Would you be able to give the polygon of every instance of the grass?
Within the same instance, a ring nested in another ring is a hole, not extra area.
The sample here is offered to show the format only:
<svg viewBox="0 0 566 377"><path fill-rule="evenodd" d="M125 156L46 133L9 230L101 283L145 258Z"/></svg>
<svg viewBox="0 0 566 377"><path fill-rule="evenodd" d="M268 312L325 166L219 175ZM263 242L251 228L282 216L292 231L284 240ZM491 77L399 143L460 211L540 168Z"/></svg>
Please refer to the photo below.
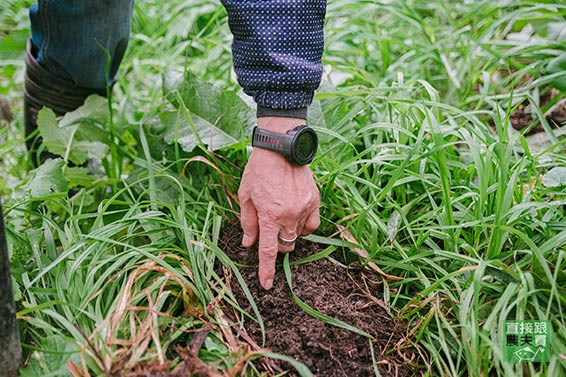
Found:
<svg viewBox="0 0 566 377"><path fill-rule="evenodd" d="M556 84L564 74L547 72L548 64L565 52L564 41L554 30L565 28L566 4L544 1L454 2L407 0L393 2L330 0L326 30L325 80L310 112L310 123L318 129L323 144L312 166L322 195L320 235L340 234L347 242L323 237L318 240L346 249L354 242L386 273L404 280L383 279L383 297L391 312L408 323L406 346L416 350L423 356L418 366L425 375L525 375L552 376L565 374L566 231L564 187L546 187L541 177L553 168L564 166L564 139L545 122L543 114L565 94L541 108L537 96ZM200 79L230 89L237 88L231 70L225 12L213 1L137 1L133 24L133 36L110 105L116 136L113 158L105 158L100 177L77 183L75 196L68 198L66 189L34 195L32 189L42 181L27 173L20 106L26 23L24 1L8 0L6 9L16 16L0 18L3 31L0 90L14 105L17 122L0 130L0 174L25 351L30 355L24 375L61 375L69 360L78 369L98 376L134 362L169 359L172 367L183 362L174 346L188 344L195 332L210 329L199 356L215 370L257 375L255 361L263 349L251 350L228 328L220 299L241 313L242 320L261 320L257 313L244 313L212 266L219 259L241 284L237 267L215 246L222 223L238 213L235 193L247 154L244 139L212 153L201 142L192 153L159 138L160 115L175 110L162 91L162 75L167 71L190 72ZM551 362L513 364L502 361L502 330L506 319L550 319L553 330ZM533 115L547 130L551 143L542 147L509 125L509 116L524 100L532 103ZM191 108L181 108L172 127L191 120Z"/></svg>

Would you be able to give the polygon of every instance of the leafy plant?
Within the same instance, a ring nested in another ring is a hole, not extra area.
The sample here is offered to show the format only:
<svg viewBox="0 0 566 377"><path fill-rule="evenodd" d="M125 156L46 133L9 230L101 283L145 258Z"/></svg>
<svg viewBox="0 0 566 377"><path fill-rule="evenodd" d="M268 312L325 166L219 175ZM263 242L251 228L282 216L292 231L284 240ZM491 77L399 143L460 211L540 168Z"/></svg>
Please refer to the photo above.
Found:
<svg viewBox="0 0 566 377"><path fill-rule="evenodd" d="M414 347L421 357L413 365L429 375L563 375L565 370L566 247L563 131L550 128L538 98L552 88L563 89L564 37L562 32L566 5L550 1L518 1L435 2L412 0L389 2L334 0L328 3L324 81L309 112L309 122L320 133L320 152L311 166L321 190L322 229L312 239L340 248L353 248L383 282L383 300L392 314L407 323L406 346ZM230 71L225 12L214 1L167 1L145 0L136 2L131 43L110 103L92 96L82 108L58 120L49 109L41 110L39 124L47 149L61 156L26 174L21 113L10 127L1 131L0 168L15 282L21 294L18 311L29 361L24 373L31 375L54 373L64 370L99 375L157 360L171 370L185 362L175 346L190 344L200 332L204 338L198 356L215 370L259 376L256 359L263 356L286 359L263 350L252 352L229 326L223 312L232 308L246 320L262 321L257 311L245 314L214 267L221 263L238 278L238 267L216 246L223 220L236 220L238 180L246 160L249 132L254 122L252 109L240 95ZM550 319L553 329L551 362L511 364L502 361L502 328L506 319ZM534 119L544 127L549 143L541 144L510 126L511 114L526 101ZM24 52L19 32L28 28L21 17L18 25L9 22L0 43L13 58ZM2 89L13 102L23 66L12 60L0 72ZM10 14L23 14L23 4L11 1ZM101 167L76 167L94 158L101 161ZM550 106L564 100L564 93L557 94ZM305 376L304 365L294 365ZM326 257L331 250L312 257ZM319 318L337 325L332 318Z"/></svg>

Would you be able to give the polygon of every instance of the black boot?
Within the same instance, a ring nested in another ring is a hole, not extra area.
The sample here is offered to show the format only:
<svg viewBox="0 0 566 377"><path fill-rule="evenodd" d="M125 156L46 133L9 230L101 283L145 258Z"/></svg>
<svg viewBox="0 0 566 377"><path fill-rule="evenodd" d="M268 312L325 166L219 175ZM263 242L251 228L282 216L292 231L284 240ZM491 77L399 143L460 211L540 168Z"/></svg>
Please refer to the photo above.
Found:
<svg viewBox="0 0 566 377"><path fill-rule="evenodd" d="M89 95L96 94L106 97L106 91L78 87L74 83L59 77L51 73L40 65L36 60L37 52L31 41L32 40L28 40L25 58L26 69L24 91L24 119L25 125L26 145L31 156L32 165L36 167L47 159L55 156L41 148L41 138L36 134L37 126L37 116L42 107L47 107L53 110L57 117L74 110L81 106Z"/></svg>

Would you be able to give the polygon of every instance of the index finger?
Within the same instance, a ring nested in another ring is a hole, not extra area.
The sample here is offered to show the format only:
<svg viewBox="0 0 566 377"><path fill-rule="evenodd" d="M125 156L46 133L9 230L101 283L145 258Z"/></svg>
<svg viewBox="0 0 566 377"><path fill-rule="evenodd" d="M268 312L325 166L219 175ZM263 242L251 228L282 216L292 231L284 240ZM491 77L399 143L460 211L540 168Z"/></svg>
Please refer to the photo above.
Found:
<svg viewBox="0 0 566 377"><path fill-rule="evenodd" d="M279 233L279 228L273 223L262 221L260 220L259 249L258 247L259 255L259 277L260 283L264 289L268 290L272 288L275 272L275 267L278 251L278 242L277 238Z"/></svg>

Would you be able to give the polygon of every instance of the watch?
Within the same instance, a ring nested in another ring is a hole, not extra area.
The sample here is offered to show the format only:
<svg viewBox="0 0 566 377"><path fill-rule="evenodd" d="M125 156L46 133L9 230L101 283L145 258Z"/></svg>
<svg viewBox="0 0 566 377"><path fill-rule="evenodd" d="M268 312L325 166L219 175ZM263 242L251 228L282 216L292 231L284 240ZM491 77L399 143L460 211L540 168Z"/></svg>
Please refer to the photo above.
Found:
<svg viewBox="0 0 566 377"><path fill-rule="evenodd" d="M253 131L252 140L252 146L264 149L275 151L281 154L288 159L291 163L299 165L306 165L312 162L318 147L318 138L316 132L311 128L305 125L301 125L283 134L255 127Z"/></svg>

